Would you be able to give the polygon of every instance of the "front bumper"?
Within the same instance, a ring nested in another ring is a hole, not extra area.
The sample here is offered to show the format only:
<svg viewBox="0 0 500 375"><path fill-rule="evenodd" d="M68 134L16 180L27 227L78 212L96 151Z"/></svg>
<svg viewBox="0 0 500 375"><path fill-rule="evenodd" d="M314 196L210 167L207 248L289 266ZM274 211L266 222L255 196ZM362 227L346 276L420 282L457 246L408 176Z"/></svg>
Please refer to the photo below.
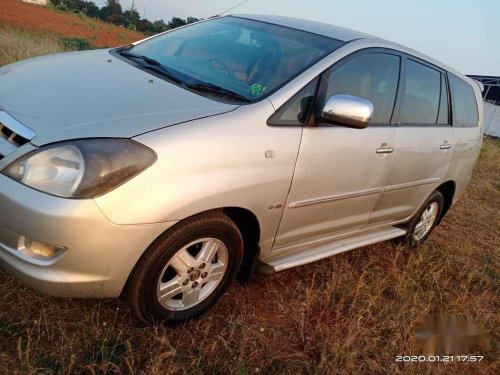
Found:
<svg viewBox="0 0 500 375"><path fill-rule="evenodd" d="M72 200L54 197L34 190L20 184L0 174L0 265L28 286L43 293L55 296L70 297L85 297L98 298L119 296L131 271L145 250L159 235L176 223L173 222L139 225L117 225L110 222L101 212L93 200ZM16 249L22 236L44 243L63 246L68 249L63 255L50 261L31 260Z"/></svg>

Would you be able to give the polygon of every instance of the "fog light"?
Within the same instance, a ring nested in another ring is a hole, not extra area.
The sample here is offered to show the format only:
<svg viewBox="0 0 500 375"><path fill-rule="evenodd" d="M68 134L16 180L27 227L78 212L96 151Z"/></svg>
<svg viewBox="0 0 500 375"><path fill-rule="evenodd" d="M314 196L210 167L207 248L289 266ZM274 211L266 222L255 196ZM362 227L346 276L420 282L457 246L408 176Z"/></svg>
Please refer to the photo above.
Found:
<svg viewBox="0 0 500 375"><path fill-rule="evenodd" d="M50 259L55 257L61 254L68 249L64 248L66 247L51 245L39 242L26 238L24 238L24 247L23 252L27 255L37 258L46 259Z"/></svg>

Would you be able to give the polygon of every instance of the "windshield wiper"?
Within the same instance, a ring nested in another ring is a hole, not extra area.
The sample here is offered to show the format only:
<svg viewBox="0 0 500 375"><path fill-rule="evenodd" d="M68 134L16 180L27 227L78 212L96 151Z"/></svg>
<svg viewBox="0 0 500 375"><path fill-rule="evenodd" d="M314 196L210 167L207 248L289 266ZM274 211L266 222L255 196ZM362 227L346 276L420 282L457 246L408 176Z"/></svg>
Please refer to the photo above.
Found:
<svg viewBox="0 0 500 375"><path fill-rule="evenodd" d="M126 51L122 51L118 53L122 56L140 60L147 64L141 64L141 68L149 70L164 76L171 80L181 84L181 80L167 68L158 61L152 58L142 55L136 54Z"/></svg>
<svg viewBox="0 0 500 375"><path fill-rule="evenodd" d="M126 51L122 51L118 53L122 56L123 56L132 58L142 60L145 62L150 65L158 66L162 66L162 64L158 61L152 58L150 58L146 56L133 53Z"/></svg>
<svg viewBox="0 0 500 375"><path fill-rule="evenodd" d="M167 77L167 78L183 85L183 86L196 91L210 93L219 96L246 103L250 102L250 100L242 95L227 89L207 82L191 83L185 83L175 75L172 71L156 60L152 58L143 55L137 54L125 50L123 51L117 52L122 56L142 61L141 68L152 71Z"/></svg>
<svg viewBox="0 0 500 375"><path fill-rule="evenodd" d="M251 101L244 96L235 92L213 84L204 82L197 83L185 84L186 87L196 91L211 93L220 96L247 103Z"/></svg>

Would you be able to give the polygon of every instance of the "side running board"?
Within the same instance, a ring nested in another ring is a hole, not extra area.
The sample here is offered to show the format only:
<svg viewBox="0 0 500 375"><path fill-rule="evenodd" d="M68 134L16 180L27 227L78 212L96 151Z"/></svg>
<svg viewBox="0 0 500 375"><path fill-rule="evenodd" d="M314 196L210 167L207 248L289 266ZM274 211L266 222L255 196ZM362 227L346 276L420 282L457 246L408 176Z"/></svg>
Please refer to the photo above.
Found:
<svg viewBox="0 0 500 375"><path fill-rule="evenodd" d="M264 273L271 273L306 264L347 251L402 236L406 234L406 230L394 227L385 228L363 233L356 236L335 240L331 242L324 243L316 247L296 252L276 255L262 259L257 271Z"/></svg>

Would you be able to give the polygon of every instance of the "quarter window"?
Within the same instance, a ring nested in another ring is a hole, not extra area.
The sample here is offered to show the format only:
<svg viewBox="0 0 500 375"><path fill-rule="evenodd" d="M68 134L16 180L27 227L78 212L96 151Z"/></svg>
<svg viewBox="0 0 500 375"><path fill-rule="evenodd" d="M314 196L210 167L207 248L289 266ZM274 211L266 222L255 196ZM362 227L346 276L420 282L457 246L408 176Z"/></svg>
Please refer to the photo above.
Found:
<svg viewBox="0 0 500 375"><path fill-rule="evenodd" d="M271 125L300 126L306 124L311 108L317 85L318 79L316 78L303 88L274 114L267 123Z"/></svg>
<svg viewBox="0 0 500 375"><path fill-rule="evenodd" d="M474 92L471 86L461 79L449 73L450 90L451 88L453 123L454 126L478 126L478 110Z"/></svg>
<svg viewBox="0 0 500 375"><path fill-rule="evenodd" d="M400 114L400 122L406 124L436 124L438 120L439 109L441 100L441 91L442 85L440 72L427 66L411 60L407 60L405 69L404 88L402 98Z"/></svg>
<svg viewBox="0 0 500 375"><path fill-rule="evenodd" d="M395 101L398 83L400 63L400 58L395 55L383 53L367 53L354 57L331 72L329 78L326 99L337 94L346 94L362 98L371 101L374 106L374 110L373 123L380 123L385 124L390 123Z"/></svg>

